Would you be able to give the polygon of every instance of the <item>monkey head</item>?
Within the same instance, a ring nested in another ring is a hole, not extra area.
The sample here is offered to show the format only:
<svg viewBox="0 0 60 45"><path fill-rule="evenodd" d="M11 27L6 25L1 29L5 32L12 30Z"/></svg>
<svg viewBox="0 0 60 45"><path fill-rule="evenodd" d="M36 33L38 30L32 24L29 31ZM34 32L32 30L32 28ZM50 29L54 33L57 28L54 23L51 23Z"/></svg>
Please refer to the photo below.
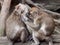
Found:
<svg viewBox="0 0 60 45"><path fill-rule="evenodd" d="M29 18L33 19L32 20L36 18L39 14L39 9L35 7L33 7L28 11L30 11L29 14Z"/></svg>

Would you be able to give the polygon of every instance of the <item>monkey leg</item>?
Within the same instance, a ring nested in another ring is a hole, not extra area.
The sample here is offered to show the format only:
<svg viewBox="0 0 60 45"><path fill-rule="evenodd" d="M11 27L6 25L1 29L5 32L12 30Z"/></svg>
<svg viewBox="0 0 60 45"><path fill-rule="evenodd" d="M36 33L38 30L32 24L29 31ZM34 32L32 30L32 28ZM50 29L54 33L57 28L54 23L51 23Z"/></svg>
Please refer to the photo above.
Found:
<svg viewBox="0 0 60 45"><path fill-rule="evenodd" d="M53 45L53 42L51 41L49 41L49 45Z"/></svg>
<svg viewBox="0 0 60 45"><path fill-rule="evenodd" d="M36 36L38 34L34 34L35 32L32 34L33 38L33 39L36 45L40 45L40 42Z"/></svg>
<svg viewBox="0 0 60 45"><path fill-rule="evenodd" d="M49 43L49 45L53 45L53 41L52 38L50 38Z"/></svg>
<svg viewBox="0 0 60 45"><path fill-rule="evenodd" d="M21 33L20 40L21 38L21 42L25 42L27 38L27 35L24 29Z"/></svg>
<svg viewBox="0 0 60 45"><path fill-rule="evenodd" d="M50 44L48 45L53 45L53 42L52 37L46 37L46 41Z"/></svg>

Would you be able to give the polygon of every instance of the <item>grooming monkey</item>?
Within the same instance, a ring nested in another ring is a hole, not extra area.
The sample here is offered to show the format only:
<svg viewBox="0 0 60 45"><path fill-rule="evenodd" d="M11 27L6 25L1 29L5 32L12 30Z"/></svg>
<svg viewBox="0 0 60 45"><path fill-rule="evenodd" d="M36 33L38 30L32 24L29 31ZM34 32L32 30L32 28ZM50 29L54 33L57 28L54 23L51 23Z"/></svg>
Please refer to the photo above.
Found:
<svg viewBox="0 0 60 45"><path fill-rule="evenodd" d="M39 10L38 8L34 7L33 6L30 10L30 11L29 15L25 16L29 19L27 20L26 21L23 17L24 20L23 20L25 24L26 24L29 31L31 31L32 36L34 41L36 45L39 45L41 40L45 40L50 43L49 44L49 45L53 45L52 38L51 36L55 28L55 23L52 17L46 13L41 10L42 9Z"/></svg>
<svg viewBox="0 0 60 45"><path fill-rule="evenodd" d="M17 41L25 42L28 36L28 32L25 25L21 19L21 15L24 11L25 8L26 13L27 11L26 5L22 4L18 4L15 8L15 9L9 17L6 22L6 34L8 38L9 39L14 42ZM24 6L25 6L26 7L24 7Z"/></svg>

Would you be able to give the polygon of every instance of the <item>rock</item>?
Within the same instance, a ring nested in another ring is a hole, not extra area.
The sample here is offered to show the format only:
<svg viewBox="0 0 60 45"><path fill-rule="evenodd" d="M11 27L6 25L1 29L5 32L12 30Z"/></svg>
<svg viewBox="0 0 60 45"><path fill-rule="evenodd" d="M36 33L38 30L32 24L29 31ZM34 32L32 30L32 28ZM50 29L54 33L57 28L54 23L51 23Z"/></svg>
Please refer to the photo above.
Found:
<svg viewBox="0 0 60 45"><path fill-rule="evenodd" d="M0 37L0 45L12 45L12 41L11 43L7 38L8 37Z"/></svg>

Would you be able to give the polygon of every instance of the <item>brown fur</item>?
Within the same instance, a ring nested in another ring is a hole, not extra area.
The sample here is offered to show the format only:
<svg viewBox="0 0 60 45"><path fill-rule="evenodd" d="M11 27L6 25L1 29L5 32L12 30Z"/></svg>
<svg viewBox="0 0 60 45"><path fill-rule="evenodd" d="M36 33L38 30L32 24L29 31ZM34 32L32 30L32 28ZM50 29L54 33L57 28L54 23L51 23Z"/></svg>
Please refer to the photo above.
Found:
<svg viewBox="0 0 60 45"><path fill-rule="evenodd" d="M33 16L35 20L36 18L35 23L36 24L41 24L45 22L48 26L46 28L47 31L50 32L50 35L52 31L53 32L55 28L55 23L52 17L45 12L37 10L39 9L34 7L33 7L30 12L31 12L32 18ZM36 13L37 14L33 15L34 11ZM51 31L48 31L49 30ZM48 33L48 35L49 35L49 34Z"/></svg>
<svg viewBox="0 0 60 45"><path fill-rule="evenodd" d="M23 42L26 41L28 34L27 30L26 29L25 25L22 21L21 19L21 15L18 13L19 7L18 5L13 12L9 17L6 22L6 34L8 38L14 41L18 41L18 40ZM21 30L21 28L22 28L22 29Z"/></svg>
<svg viewBox="0 0 60 45"><path fill-rule="evenodd" d="M31 30L32 31L32 36L33 36L34 42L38 45L39 44L39 40L47 40L49 42L49 45L50 45L50 41L51 41L51 36L55 28L55 23L52 17L48 14L46 12L44 12L40 9L40 10L38 8L35 7L33 7L30 9L30 15L29 14L27 18L29 19L27 20L26 22L24 21L26 23L27 26L29 31ZM43 30L40 29L43 25L42 24L45 24L46 26L45 27L46 34L44 33ZM33 21L28 21L28 20L33 20ZM28 17L29 17L29 18ZM29 26L29 27L28 26ZM52 45L52 44L51 45Z"/></svg>

